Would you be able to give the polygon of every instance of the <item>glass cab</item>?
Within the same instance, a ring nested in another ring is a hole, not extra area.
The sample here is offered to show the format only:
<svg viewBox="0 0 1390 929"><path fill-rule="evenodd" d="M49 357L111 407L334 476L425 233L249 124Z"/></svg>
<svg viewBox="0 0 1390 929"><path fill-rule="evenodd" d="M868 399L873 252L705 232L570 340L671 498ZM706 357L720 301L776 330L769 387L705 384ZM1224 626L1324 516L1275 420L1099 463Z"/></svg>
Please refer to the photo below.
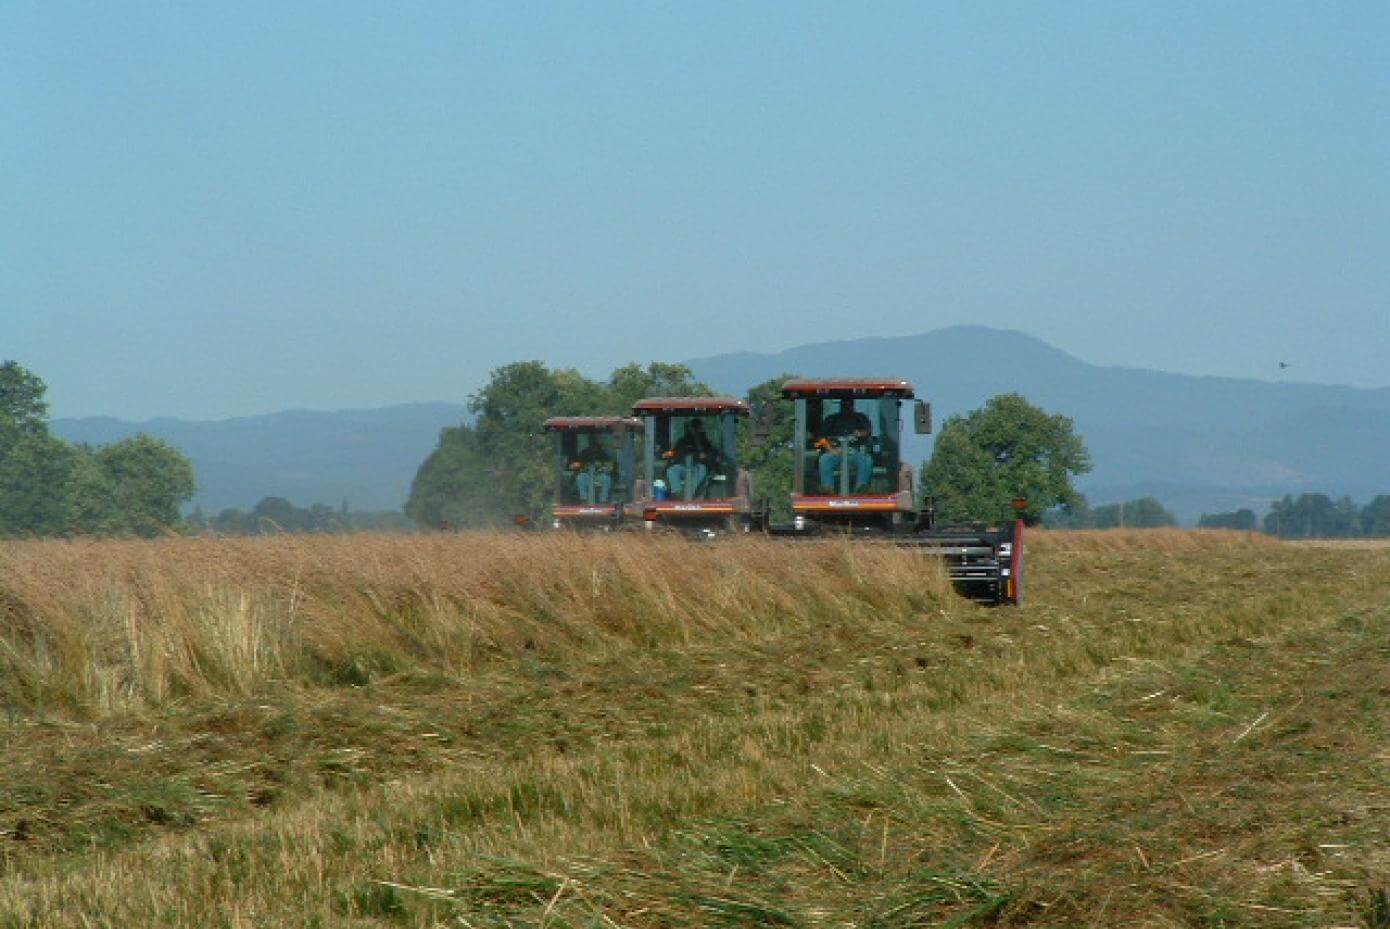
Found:
<svg viewBox="0 0 1390 929"><path fill-rule="evenodd" d="M838 380L793 380L783 386L783 395L794 401L796 408L793 489L795 496L844 498L895 495L903 489L901 473L901 402L913 396L911 384L900 381Z"/></svg>
<svg viewBox="0 0 1390 929"><path fill-rule="evenodd" d="M571 507L609 507L632 499L636 476L635 451L636 435L641 429L641 421L634 418L616 417L557 417L546 420L544 428L553 435L556 475L555 497L558 514Z"/></svg>
<svg viewBox="0 0 1390 929"><path fill-rule="evenodd" d="M640 401L634 408L633 413L644 418L644 476L648 499L680 501L730 501L739 495L739 477L736 439L738 418L748 415L748 407L742 400L725 397L657 398Z"/></svg>

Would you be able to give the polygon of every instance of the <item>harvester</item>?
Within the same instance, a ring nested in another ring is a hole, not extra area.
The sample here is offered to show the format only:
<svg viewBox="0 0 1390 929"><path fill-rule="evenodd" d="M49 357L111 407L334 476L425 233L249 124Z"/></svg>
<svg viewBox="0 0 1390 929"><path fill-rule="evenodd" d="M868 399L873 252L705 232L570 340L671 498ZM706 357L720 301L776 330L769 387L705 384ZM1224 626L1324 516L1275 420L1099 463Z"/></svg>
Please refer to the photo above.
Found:
<svg viewBox="0 0 1390 929"><path fill-rule="evenodd" d="M663 397L643 399L634 405L631 413L643 421L643 468L632 503L628 507L630 518L650 528L672 528L694 535L710 536L729 531L747 531L753 522L751 475L738 467L737 428L739 419L749 415L749 404L733 397Z"/></svg>
<svg viewBox="0 0 1390 929"><path fill-rule="evenodd" d="M992 603L1018 603L1021 594L1022 522L1003 512L999 524L937 527L931 499L916 489L912 467L901 460L902 406L915 399L912 384L902 379L794 379L783 384L782 395L795 403L794 460L791 525L768 527L773 536L804 538L835 534L911 547L944 559L956 587L971 598ZM913 402L914 431L922 435L931 433L931 408L923 401Z"/></svg>
<svg viewBox="0 0 1390 929"><path fill-rule="evenodd" d="M632 407L632 417L558 417L547 420L544 428L556 436L557 495L553 510L555 528L663 527L702 538L760 529L773 538L792 540L839 538L906 547L943 560L956 587L972 599L993 603L1018 603L1022 592L1022 522L1002 512L996 525L937 526L931 499L916 487L913 468L901 459L904 404L911 403L916 433L931 433L931 411L906 380L866 379L794 379L783 384L782 396L795 404L791 524L771 524L767 500L755 500L751 475L738 466L737 437L739 420L750 415L748 403L732 397L660 397L641 400ZM762 415L751 430L755 438L769 427ZM635 462L637 440L641 441L641 465Z"/></svg>
<svg viewBox="0 0 1390 929"><path fill-rule="evenodd" d="M624 505L632 500L636 486L635 448L643 426L641 419L627 417L570 416L548 418L542 428L553 435L556 473L555 500L552 506L553 525L555 529L567 528L583 530L610 529L621 523L625 514Z"/></svg>

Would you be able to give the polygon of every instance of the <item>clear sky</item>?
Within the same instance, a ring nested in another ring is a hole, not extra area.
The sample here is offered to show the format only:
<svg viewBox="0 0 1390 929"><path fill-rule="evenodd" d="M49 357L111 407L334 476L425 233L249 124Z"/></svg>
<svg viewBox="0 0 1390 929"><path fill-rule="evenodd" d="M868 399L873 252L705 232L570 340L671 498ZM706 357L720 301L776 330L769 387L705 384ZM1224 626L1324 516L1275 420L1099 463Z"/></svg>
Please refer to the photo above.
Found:
<svg viewBox="0 0 1390 929"><path fill-rule="evenodd" d="M628 359L669 359L976 323L1025 330L1089 361L1209 374L1390 386L1390 3L796 3L68 3L11 1L0 6L0 357L15 358L47 379L55 415L220 417L294 407L330 408L464 398L498 363L534 357L600 374Z"/></svg>

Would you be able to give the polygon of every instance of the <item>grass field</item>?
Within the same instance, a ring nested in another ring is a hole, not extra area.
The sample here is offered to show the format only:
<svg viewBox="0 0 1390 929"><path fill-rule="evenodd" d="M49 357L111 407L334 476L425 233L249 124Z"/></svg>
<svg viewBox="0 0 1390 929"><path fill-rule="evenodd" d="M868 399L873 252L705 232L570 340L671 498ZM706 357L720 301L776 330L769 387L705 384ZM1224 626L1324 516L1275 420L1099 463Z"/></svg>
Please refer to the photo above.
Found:
<svg viewBox="0 0 1390 929"><path fill-rule="evenodd" d="M1040 533L1030 537L1028 602L1022 609L982 609L953 597L936 568L908 552L870 548L541 536L316 537L6 544L0 548L0 735L0 927L561 927L1274 926L1390 928L1390 548L1287 546L1250 535L1162 532Z"/></svg>

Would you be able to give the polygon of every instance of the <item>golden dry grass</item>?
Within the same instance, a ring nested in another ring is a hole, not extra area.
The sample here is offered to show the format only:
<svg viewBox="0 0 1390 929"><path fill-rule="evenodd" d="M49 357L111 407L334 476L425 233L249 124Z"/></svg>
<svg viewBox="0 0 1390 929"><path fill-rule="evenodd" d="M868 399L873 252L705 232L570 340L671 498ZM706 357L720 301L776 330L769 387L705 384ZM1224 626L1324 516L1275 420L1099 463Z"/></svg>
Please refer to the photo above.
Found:
<svg viewBox="0 0 1390 929"><path fill-rule="evenodd" d="M897 618L948 598L941 574L875 549L812 545L792 557L775 546L735 541L716 549L671 539L621 539L605 536L438 535L430 536L288 536L246 539L166 539L150 542L60 541L11 544L0 550L0 691L6 705L39 713L58 710L88 716L213 696L249 696L267 688L357 684L398 671L423 669L462 675L490 661L685 643L695 639L754 640L828 618L858 616L865 609Z"/></svg>
<svg viewBox="0 0 1390 929"><path fill-rule="evenodd" d="M893 928L934 925L1375 926L1390 924L1383 876L1389 873L1390 601L1387 552L1307 550L1219 533L1034 533L1030 536L1030 602L1020 610L985 610L948 596L939 573L912 553L868 546L696 545L663 539L496 536L21 544L0 553L6 755L0 766L0 926L672 926L769 924Z"/></svg>
<svg viewBox="0 0 1390 929"><path fill-rule="evenodd" d="M1059 530L1029 529L1025 535L1030 551L1104 552L1135 551L1250 551L1283 544L1275 538L1262 533L1215 530L1196 531L1174 528L1150 529Z"/></svg>

